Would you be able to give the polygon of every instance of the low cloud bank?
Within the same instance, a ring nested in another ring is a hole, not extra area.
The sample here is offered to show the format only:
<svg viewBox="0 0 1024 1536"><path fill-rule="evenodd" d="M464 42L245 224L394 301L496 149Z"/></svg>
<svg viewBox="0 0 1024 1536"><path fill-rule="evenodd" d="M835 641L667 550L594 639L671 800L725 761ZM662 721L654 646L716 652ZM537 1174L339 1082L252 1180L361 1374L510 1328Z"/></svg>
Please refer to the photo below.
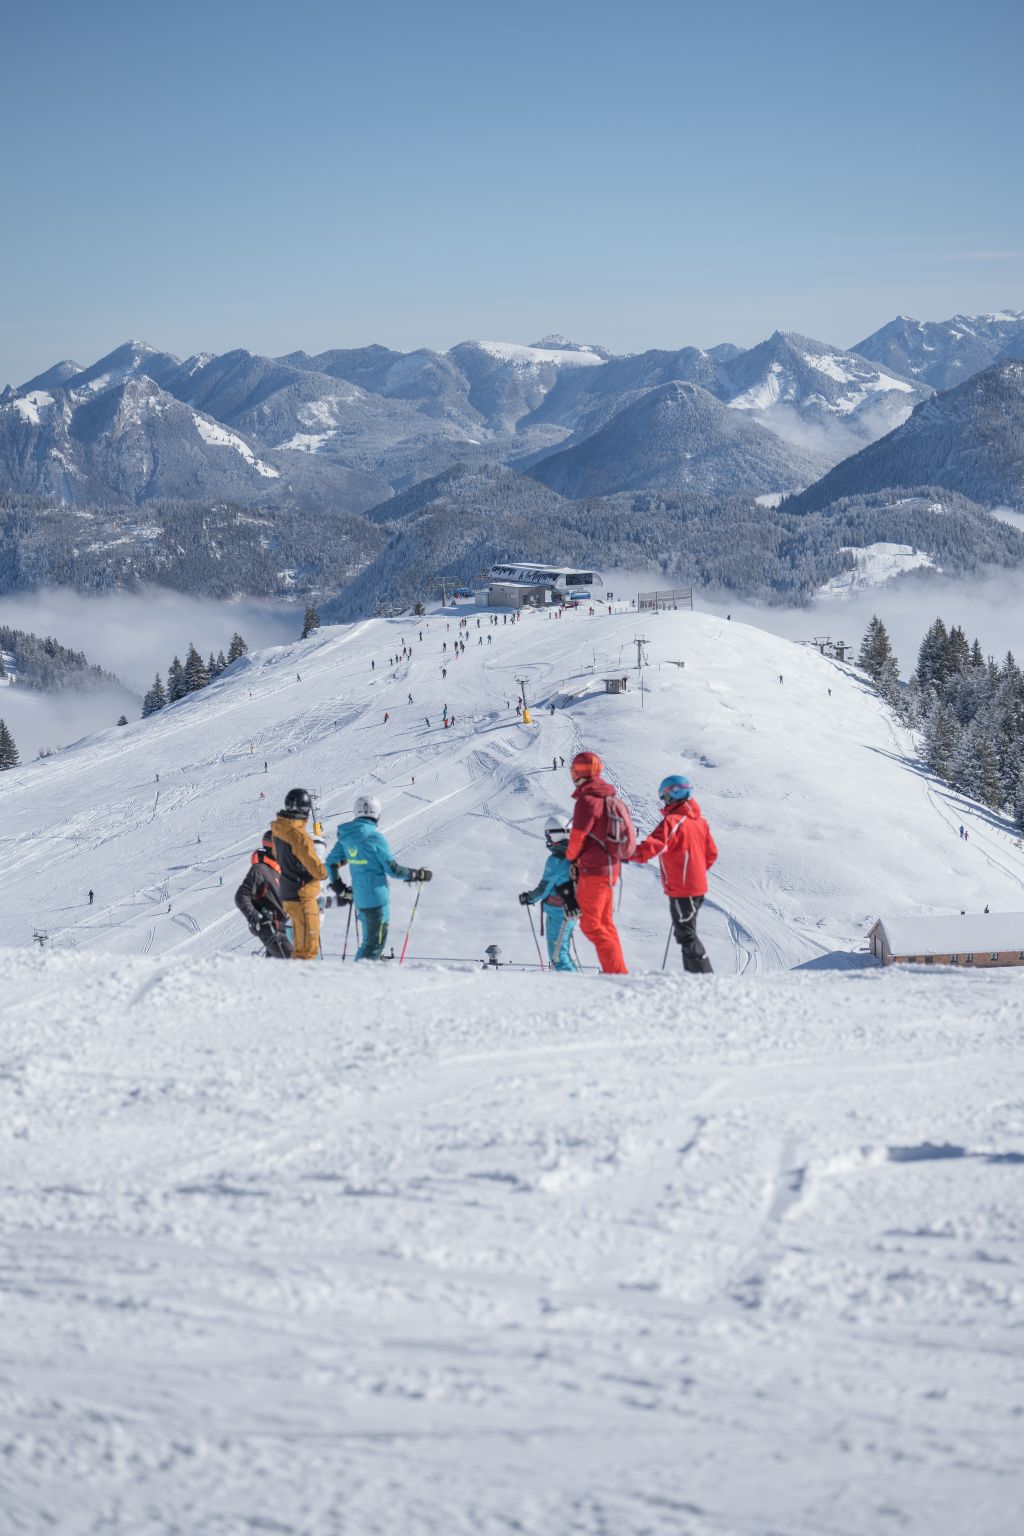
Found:
<svg viewBox="0 0 1024 1536"><path fill-rule="evenodd" d="M61 644L85 652L88 660L114 673L139 694L149 688L158 669L164 675L175 652L183 659L190 640L204 656L228 647L233 630L241 631L252 649L296 639L301 631L302 608L281 602L248 600L228 602L192 597L157 587L140 593L116 592L89 596L58 588L0 598L0 623L56 638Z"/></svg>
<svg viewBox="0 0 1024 1536"><path fill-rule="evenodd" d="M844 597L819 598L804 608L767 606L742 600L727 592L696 588L693 595L696 610L726 616L798 642L825 635L848 641L857 649L871 616L878 614L888 629L904 679L914 670L923 634L938 615L949 625L962 624L971 640L977 635L985 654L1000 660L1010 649L1024 665L1024 569L991 571L982 576L947 578L929 571ZM606 573L606 584L619 596L633 596L638 591L687 585L660 573L615 571ZM654 640L657 630L646 630Z"/></svg>
<svg viewBox="0 0 1024 1536"><path fill-rule="evenodd" d="M128 686L49 695L15 687L0 687L0 713L14 736L23 763L35 757L40 748L63 746L83 736L115 724L122 712L131 720L139 717L142 696L158 670L163 677L175 652L183 659L190 640L204 656L228 647L233 630L240 631L252 649L296 640L301 630L303 608L280 602L248 600L227 603L161 589L86 595L66 589L48 589L0 598L0 624L53 637L64 646L84 652L89 661L117 675Z"/></svg>

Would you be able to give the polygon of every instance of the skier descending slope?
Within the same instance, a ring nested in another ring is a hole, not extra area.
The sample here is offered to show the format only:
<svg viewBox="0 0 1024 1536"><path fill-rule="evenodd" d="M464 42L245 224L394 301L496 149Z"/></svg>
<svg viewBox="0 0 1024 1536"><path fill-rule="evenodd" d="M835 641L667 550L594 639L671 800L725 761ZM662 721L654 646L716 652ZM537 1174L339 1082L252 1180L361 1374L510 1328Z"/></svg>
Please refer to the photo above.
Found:
<svg viewBox="0 0 1024 1536"><path fill-rule="evenodd" d="M327 868L332 890L342 901L345 888L340 879L339 868L347 863L351 874L353 895L361 941L355 959L380 959L387 939L390 914L388 876L410 883L431 881L432 873L429 869L411 869L399 864L393 857L389 844L377 825L381 815L381 806L376 797L361 795L355 800L354 819L339 826L337 840L327 859Z"/></svg>
<svg viewBox="0 0 1024 1536"><path fill-rule="evenodd" d="M684 967L690 973L712 973L712 966L696 930L697 917L708 888L707 872L717 859L718 851L708 825L692 795L692 787L688 778L675 773L663 779L659 787L659 796L665 808L662 821L635 849L632 861L640 864L658 856L663 887L669 899L674 935L681 948Z"/></svg>
<svg viewBox="0 0 1024 1536"><path fill-rule="evenodd" d="M597 753L583 751L573 758L569 768L576 787L572 831L567 851L568 862L575 865L576 893L580 911L580 928L596 949L602 973L625 974L627 970L613 917L614 888L619 879L621 862L632 854L636 841L630 814L612 785L602 778L603 764Z"/></svg>
<svg viewBox="0 0 1024 1536"><path fill-rule="evenodd" d="M253 852L249 870L236 891L234 899L236 905L249 925L250 930L264 946L266 958L292 958L292 947L287 930L288 919L280 896L280 868L274 855L275 848L273 834L269 829L263 836L261 847Z"/></svg>
<svg viewBox="0 0 1024 1536"><path fill-rule="evenodd" d="M567 857L570 829L564 819L552 818L546 823L545 833L548 855L540 881L532 891L519 893L519 902L524 905L532 905L540 900L545 921L549 960L554 970L575 972L578 968L571 955L571 941L577 925L579 909L572 883Z"/></svg>
<svg viewBox="0 0 1024 1536"><path fill-rule="evenodd" d="M317 958L319 950L319 910L317 899L319 884L326 876L325 867L318 857L306 825L312 810L312 800L305 788L288 791L284 806L271 825L276 858L280 868L281 893L285 908L292 922L294 934L294 958L308 960Z"/></svg>

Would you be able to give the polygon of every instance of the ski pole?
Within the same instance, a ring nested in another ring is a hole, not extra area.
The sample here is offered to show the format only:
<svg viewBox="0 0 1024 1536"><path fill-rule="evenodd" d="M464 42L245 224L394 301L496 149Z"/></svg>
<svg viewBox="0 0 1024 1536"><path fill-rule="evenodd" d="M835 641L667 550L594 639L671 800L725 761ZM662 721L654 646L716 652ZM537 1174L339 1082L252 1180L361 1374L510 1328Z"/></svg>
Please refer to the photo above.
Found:
<svg viewBox="0 0 1024 1536"><path fill-rule="evenodd" d="M352 916L354 902L348 903L348 913L342 959L343 963L346 959Z"/></svg>
<svg viewBox="0 0 1024 1536"><path fill-rule="evenodd" d="M545 969L543 957L533 918L531 905L527 905L526 908L530 923L531 931L537 951L541 970Z"/></svg>
<svg viewBox="0 0 1024 1536"><path fill-rule="evenodd" d="M663 972L666 968L668 954L673 932L673 925L670 924L670 927L666 943L662 967Z"/></svg>
<svg viewBox="0 0 1024 1536"><path fill-rule="evenodd" d="M418 886L417 892L405 937L399 961L401 966L404 962L411 932L423 886L422 882L417 882Z"/></svg>

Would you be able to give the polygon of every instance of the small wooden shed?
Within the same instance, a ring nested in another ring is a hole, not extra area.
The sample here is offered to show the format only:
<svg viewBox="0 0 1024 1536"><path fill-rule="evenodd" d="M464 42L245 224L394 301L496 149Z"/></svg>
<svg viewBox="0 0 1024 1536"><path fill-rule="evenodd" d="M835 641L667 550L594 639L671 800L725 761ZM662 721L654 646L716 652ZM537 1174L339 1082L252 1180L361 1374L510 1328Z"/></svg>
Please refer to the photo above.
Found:
<svg viewBox="0 0 1024 1536"><path fill-rule="evenodd" d="M605 692L609 694L618 694L626 691L628 684L628 675L621 675L613 677L604 677Z"/></svg>

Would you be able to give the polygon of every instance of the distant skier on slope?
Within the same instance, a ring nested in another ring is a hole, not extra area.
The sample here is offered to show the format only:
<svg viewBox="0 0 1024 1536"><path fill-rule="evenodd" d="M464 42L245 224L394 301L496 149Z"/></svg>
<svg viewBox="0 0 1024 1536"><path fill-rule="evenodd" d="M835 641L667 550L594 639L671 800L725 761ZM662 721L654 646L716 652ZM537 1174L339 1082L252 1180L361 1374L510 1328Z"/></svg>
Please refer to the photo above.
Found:
<svg viewBox="0 0 1024 1536"><path fill-rule="evenodd" d="M395 861L388 843L378 826L381 813L381 803L373 796L359 795L354 804L354 819L339 826L337 840L327 859L327 866L332 892L345 891L340 879L339 869L347 864L351 872L352 892L361 940L355 959L380 960L388 935L390 912L389 877L412 883L429 881L433 876L431 870L407 868Z"/></svg>
<svg viewBox="0 0 1024 1536"><path fill-rule="evenodd" d="M294 929L294 958L304 960L316 959L319 951L319 910L317 899L319 884L326 876L326 868L318 857L306 825L312 810L312 800L307 790L299 788L288 791L284 806L272 823L275 857L280 867L281 898Z"/></svg>
<svg viewBox="0 0 1024 1536"><path fill-rule="evenodd" d="M571 943L578 921L579 908L574 891L567 857L570 829L564 818L552 817L545 824L545 840L549 852L540 881L533 890L520 893L518 900L525 906L541 901L550 963L554 970L574 972L579 970L571 954Z"/></svg>
<svg viewBox="0 0 1024 1536"><path fill-rule="evenodd" d="M635 841L631 818L613 786L602 778L603 762L595 752L583 751L572 759L570 770L576 789L572 828L567 857L575 868L576 894L579 905L581 930L596 949L602 972L624 975L627 970L613 916L614 888L619 879L621 862L631 854Z"/></svg>
<svg viewBox="0 0 1024 1536"><path fill-rule="evenodd" d="M253 852L248 872L235 892L234 902L248 923L251 932L263 944L266 957L287 959L292 957L292 945L288 935L288 920L280 894L280 867L274 855L275 849L272 831L264 832L261 847Z"/></svg>
<svg viewBox="0 0 1024 1536"><path fill-rule="evenodd" d="M687 972L710 974L712 966L696 930L697 917L708 888L707 872L717 859L718 851L708 825L692 795L692 787L686 775L672 774L661 781L658 793L665 810L661 822L636 848L631 862L644 863L658 856L663 887L668 897L674 935L681 948L684 967Z"/></svg>

